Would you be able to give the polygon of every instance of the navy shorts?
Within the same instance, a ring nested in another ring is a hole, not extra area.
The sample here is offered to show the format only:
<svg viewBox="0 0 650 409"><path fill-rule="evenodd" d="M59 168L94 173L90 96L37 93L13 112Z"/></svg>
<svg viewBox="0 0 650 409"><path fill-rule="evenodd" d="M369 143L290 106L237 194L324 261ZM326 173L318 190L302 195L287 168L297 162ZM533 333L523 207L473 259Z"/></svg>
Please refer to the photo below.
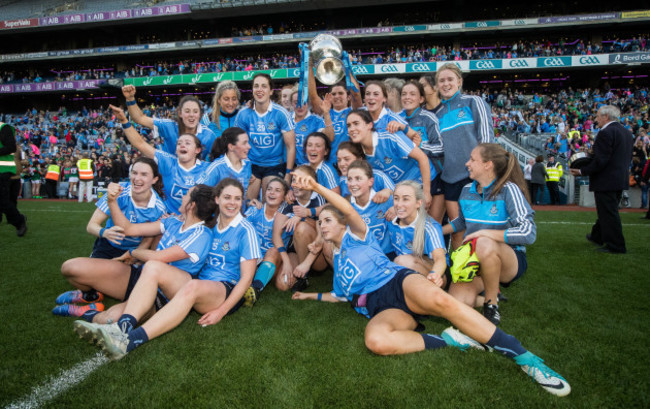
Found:
<svg viewBox="0 0 650 409"><path fill-rule="evenodd" d="M517 258L518 263L518 267L516 275L512 280L507 283L500 283L500 285L504 287L508 287L515 281L520 278L524 274L527 269L527 258L525 252L519 250L515 250L515 254Z"/></svg>
<svg viewBox="0 0 650 409"><path fill-rule="evenodd" d="M218 281L223 284L226 290L226 299L231 294L232 290L235 286L236 285L229 281ZM245 300L244 300L243 296L231 309L226 315L230 315L237 311L243 304Z"/></svg>
<svg viewBox="0 0 650 409"><path fill-rule="evenodd" d="M435 178L431 180L430 187L430 194L433 196L444 194L444 192L442 184L441 176L439 173Z"/></svg>
<svg viewBox="0 0 650 409"><path fill-rule="evenodd" d="M142 271L143 265L131 265L131 271L129 280L123 301L127 301L141 275ZM156 298L154 302L154 305L157 311L166 305L170 300L164 295L162 291L158 288Z"/></svg>
<svg viewBox="0 0 650 409"><path fill-rule="evenodd" d="M261 180L265 177L270 176L276 176L282 178L284 178L286 170L286 163L282 163L277 165L265 167L266 166L260 166L253 164L251 165L252 173L254 177Z"/></svg>
<svg viewBox="0 0 650 409"><path fill-rule="evenodd" d="M403 268L397 272L393 278L380 288L366 295L366 306L368 313L371 318L383 311L389 309L399 309L409 314L417 321L426 317L416 314L410 310L406 304L403 289L403 282L406 277L412 274L421 275L417 272L407 268Z"/></svg>
<svg viewBox="0 0 650 409"><path fill-rule="evenodd" d="M458 202L461 193L464 186L468 184L473 182L471 178L466 178L460 181L452 183L448 183L441 179L445 200L450 201Z"/></svg>
<svg viewBox="0 0 650 409"><path fill-rule="evenodd" d="M89 258L107 259L111 259L122 256L126 251L113 246L107 239L103 238L97 238L94 243L92 252Z"/></svg>

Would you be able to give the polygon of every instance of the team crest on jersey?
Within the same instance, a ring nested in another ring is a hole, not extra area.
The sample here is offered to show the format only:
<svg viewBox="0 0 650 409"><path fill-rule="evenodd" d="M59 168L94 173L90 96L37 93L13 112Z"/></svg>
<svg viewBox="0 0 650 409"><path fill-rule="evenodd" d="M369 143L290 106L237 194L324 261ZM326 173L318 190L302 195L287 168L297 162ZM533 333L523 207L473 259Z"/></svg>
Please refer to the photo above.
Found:
<svg viewBox="0 0 650 409"><path fill-rule="evenodd" d="M387 156L384 158L384 162L387 164L391 164L392 162L392 158L391 158Z"/></svg>
<svg viewBox="0 0 650 409"><path fill-rule="evenodd" d="M230 249L230 247L229 242L225 242L222 247L222 250L225 251L229 251Z"/></svg>
<svg viewBox="0 0 650 409"><path fill-rule="evenodd" d="M459 118L463 118L465 116L465 112L462 110L460 110L457 116Z"/></svg>
<svg viewBox="0 0 650 409"><path fill-rule="evenodd" d="M379 210L376 215L377 216L375 217L379 219L384 218L385 215L383 211L381 210Z"/></svg>
<svg viewBox="0 0 650 409"><path fill-rule="evenodd" d="M496 215L498 211L497 208L496 203L495 203L490 210L490 214L492 215Z"/></svg>
<svg viewBox="0 0 650 409"><path fill-rule="evenodd" d="M272 122L270 122L267 127L268 130L271 131L275 130L276 129L276 125Z"/></svg>
<svg viewBox="0 0 650 409"><path fill-rule="evenodd" d="M301 125L299 130L302 132L306 132L307 131L307 127L306 124L303 124Z"/></svg>
<svg viewBox="0 0 650 409"><path fill-rule="evenodd" d="M407 249L412 251L413 247L413 245L412 241L408 241L405 245L405 246Z"/></svg>
<svg viewBox="0 0 650 409"><path fill-rule="evenodd" d="M345 258L347 253L345 249L342 249L340 253L341 257L344 258Z"/></svg>

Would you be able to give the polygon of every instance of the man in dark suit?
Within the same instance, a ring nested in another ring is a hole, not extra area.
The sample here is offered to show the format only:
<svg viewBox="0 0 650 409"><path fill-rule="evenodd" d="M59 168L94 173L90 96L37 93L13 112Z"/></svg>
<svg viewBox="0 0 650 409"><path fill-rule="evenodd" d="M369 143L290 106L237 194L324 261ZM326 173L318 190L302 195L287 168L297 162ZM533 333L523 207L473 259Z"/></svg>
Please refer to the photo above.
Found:
<svg viewBox="0 0 650 409"><path fill-rule="evenodd" d="M597 112L596 121L600 128L595 140L592 162L581 169L570 169L573 175L589 176L590 180L589 190L594 192L598 218L590 233L586 239L601 246L597 251L612 253L626 253L626 248L618 208L618 204L622 195L622 191L629 188L629 171L632 155L633 135L619 123L620 111L616 106L602 106Z"/></svg>

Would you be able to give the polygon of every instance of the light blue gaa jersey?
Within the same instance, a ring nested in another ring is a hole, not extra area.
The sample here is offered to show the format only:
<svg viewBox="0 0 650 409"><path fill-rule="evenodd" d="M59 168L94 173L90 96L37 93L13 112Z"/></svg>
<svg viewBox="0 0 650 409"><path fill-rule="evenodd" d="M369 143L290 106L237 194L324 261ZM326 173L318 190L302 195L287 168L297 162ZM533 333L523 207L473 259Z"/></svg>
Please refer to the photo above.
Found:
<svg viewBox="0 0 650 409"><path fill-rule="evenodd" d="M308 112L307 116L302 120L295 124L295 114L292 114L292 121L294 121L295 127L294 125L296 144L296 167L305 164L309 164L304 152L304 143L308 135L314 132L321 132L324 130L325 126L324 120L320 117L310 112ZM285 154L285 162L286 160L286 152Z"/></svg>
<svg viewBox="0 0 650 409"><path fill-rule="evenodd" d="M422 183L422 176L419 167L418 162L408 156L415 147L412 141L401 132L398 132L394 134L385 132L379 133L373 131L372 138L374 149L372 156L366 152L366 160L370 163L372 167L381 170L389 176L393 182L398 183L404 180L412 180ZM429 162L431 177L435 177L436 171Z"/></svg>
<svg viewBox="0 0 650 409"><path fill-rule="evenodd" d="M169 212L172 213L180 214L179 210L183 197L190 188L194 186L207 168L209 164L198 159L195 164L191 169L185 169L181 167L176 156L167 153L160 150L156 150L154 159L158 165L160 173L163 179L165 198L165 203Z"/></svg>
<svg viewBox="0 0 650 409"><path fill-rule="evenodd" d="M387 224L389 238L392 248L396 255L407 255L413 253L413 241L415 226L417 219L407 226L400 226L396 217L395 219ZM431 217L427 217L425 228L425 237L423 255L433 259L433 250L440 248L445 248L441 225Z"/></svg>
<svg viewBox="0 0 650 409"><path fill-rule="evenodd" d="M349 137L347 129L347 117L352 108L348 107L340 111L335 110L334 108L330 109L330 116L332 120L335 135L331 150L330 157L327 162L333 166L337 161L337 157L336 157L339 145L343 142L349 141Z"/></svg>
<svg viewBox="0 0 650 409"><path fill-rule="evenodd" d="M284 202L270 220L266 215L266 204L263 205L262 209L252 206L247 209L245 215L248 221L252 224L256 231L260 240L261 245L260 245L262 256L264 256L269 248L274 247L272 239L272 234L275 217L278 213L286 212L288 205ZM283 230L282 238L285 248L291 242L292 234Z"/></svg>
<svg viewBox="0 0 650 409"><path fill-rule="evenodd" d="M388 259L371 233L367 231L363 239L353 235L348 226L341 242L341 249L334 249L334 270L332 295L338 298L346 298L349 302L353 300L354 295L361 295L370 293L380 288L393 278L398 271L404 268L392 262ZM369 317L365 308L354 308L361 314Z"/></svg>
<svg viewBox="0 0 650 409"><path fill-rule="evenodd" d="M248 260L261 258L260 245L258 235L251 223L244 218L241 214L238 214L225 229L221 230L218 227L218 222L212 230L212 245L208 246L209 252L208 259L203 268L199 274L198 278L202 280L221 281L227 281L235 285L241 278L240 262Z"/></svg>
<svg viewBox="0 0 650 409"><path fill-rule="evenodd" d="M387 132L387 126L391 121L395 121L401 124L405 125L407 124L406 120L401 117L397 114L389 109L385 107L381 111L378 118L374 123L374 127L375 131L380 132Z"/></svg>
<svg viewBox="0 0 650 409"><path fill-rule="evenodd" d="M393 192L395 188L395 185L391 179L383 172L374 168L373 170L374 181L372 189L376 192L386 189L390 189ZM347 182L347 176L341 176L339 186L341 189L341 196L346 197L350 195L350 193Z"/></svg>
<svg viewBox="0 0 650 409"><path fill-rule="evenodd" d="M483 229L504 230L504 241L514 249L525 252L525 246L533 243L536 239L536 226L534 222L534 212L517 185L507 181L495 198L490 198L495 181L485 188L482 193L478 193L475 181L463 187L459 200L459 216L450 222L455 232L465 230L464 236Z"/></svg>
<svg viewBox="0 0 650 409"><path fill-rule="evenodd" d="M234 125L245 130L249 136L251 147L249 154L249 158L254 165L266 167L274 166L283 163L285 154L285 146L282 133L293 130L293 124L289 113L282 107L275 103L271 102L268 109L265 113L260 115L253 109L247 107L241 110L237 116Z"/></svg>
<svg viewBox="0 0 650 409"><path fill-rule="evenodd" d="M385 212L393 206L393 202L392 197L382 204L374 203L372 200L376 193L374 190L371 190L368 203L362 207L356 203L355 197L351 197L350 201L353 207L362 218L369 228L371 233L379 244L383 252L387 254L393 251L388 233L388 222L385 218Z"/></svg>
<svg viewBox="0 0 650 409"><path fill-rule="evenodd" d="M217 139L222 135L223 131L231 127L235 127L235 120L238 110L237 110L231 114L225 114L222 112L220 113L219 122L219 126L214 122L211 121L211 116L206 112L202 117L200 123L202 125L209 128L215 135ZM212 145L206 148L210 152Z"/></svg>
<svg viewBox="0 0 650 409"><path fill-rule="evenodd" d="M408 126L418 132L422 140L422 141L419 147L430 157L441 157L443 154L443 146L442 139L440 135L440 130L438 117L434 114L422 108L417 108L409 117L403 109L399 114L401 118L408 122Z"/></svg>
<svg viewBox="0 0 650 409"><path fill-rule="evenodd" d="M146 207L138 207L132 199L131 186L129 182L119 183L124 188L117 199L118 206L130 223L138 223L153 222L160 219L167 211L165 204L158 194L151 188L151 197ZM140 236L125 236L119 245L109 241L112 246L126 251L137 248L143 238ZM109 217L105 226L107 229L114 226L114 225L107 202L107 196L105 195L96 202L96 207Z"/></svg>
<svg viewBox="0 0 650 409"><path fill-rule="evenodd" d="M177 216L172 216L161 220L161 231L163 235L157 246L157 251L166 249L177 245L183 249L187 254L187 258L169 263L169 264L189 273L194 279L205 264L212 239L212 231L201 222L195 224L183 230L183 222Z"/></svg>
<svg viewBox="0 0 650 409"><path fill-rule="evenodd" d="M176 147L179 136L178 123L174 120L153 118L154 128L154 137L159 136L162 140L162 150L170 154L175 155L176 153ZM197 127L197 138L201 141L202 147L201 156L203 159L207 158L210 152L216 136L210 129L200 124Z"/></svg>
<svg viewBox="0 0 650 409"><path fill-rule="evenodd" d="M318 183L329 189L334 189L332 188L338 187L340 182L338 172L330 165L324 161L319 164L319 165L316 171Z"/></svg>
<svg viewBox="0 0 650 409"><path fill-rule="evenodd" d="M250 160L242 160L242 169L237 171L226 154L216 159L211 163L210 163L202 176L198 179L197 184L205 184L211 186L216 186L223 178L232 178L238 180L243 186L246 193L252 175L251 164Z"/></svg>

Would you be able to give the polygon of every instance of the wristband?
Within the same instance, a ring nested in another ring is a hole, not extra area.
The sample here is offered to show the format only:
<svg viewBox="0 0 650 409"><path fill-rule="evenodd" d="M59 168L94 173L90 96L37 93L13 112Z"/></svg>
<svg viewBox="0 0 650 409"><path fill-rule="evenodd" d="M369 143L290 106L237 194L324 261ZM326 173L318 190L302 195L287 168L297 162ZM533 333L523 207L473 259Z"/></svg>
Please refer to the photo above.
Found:
<svg viewBox="0 0 650 409"><path fill-rule="evenodd" d="M292 171L292 169L287 168L286 171L285 175L288 174L290 174Z"/></svg>
<svg viewBox="0 0 650 409"><path fill-rule="evenodd" d="M283 245L282 247L278 247L277 249L279 253L285 253L287 252L285 247Z"/></svg>
<svg viewBox="0 0 650 409"><path fill-rule="evenodd" d="M136 100L135 99L131 101L126 101L126 106L132 106L137 104Z"/></svg>
<svg viewBox="0 0 650 409"><path fill-rule="evenodd" d="M318 293L317 295L317 299L318 301L322 301L322 293Z"/></svg>
<svg viewBox="0 0 650 409"><path fill-rule="evenodd" d="M101 228L99 233L99 237L102 238L103 238L103 234L106 229L107 228Z"/></svg>
<svg viewBox="0 0 650 409"><path fill-rule="evenodd" d="M403 131L404 134L407 134L410 129L409 125L406 125Z"/></svg>
<svg viewBox="0 0 650 409"><path fill-rule="evenodd" d="M311 208L310 211L311 212L311 216L315 217L316 215L316 208Z"/></svg>
<svg viewBox="0 0 650 409"><path fill-rule="evenodd" d="M129 249L128 251L129 255L133 257L133 253L132 255L133 249Z"/></svg>
<svg viewBox="0 0 650 409"><path fill-rule="evenodd" d="M128 123L125 123L121 125L123 130L132 127L132 126L131 122L126 122Z"/></svg>

